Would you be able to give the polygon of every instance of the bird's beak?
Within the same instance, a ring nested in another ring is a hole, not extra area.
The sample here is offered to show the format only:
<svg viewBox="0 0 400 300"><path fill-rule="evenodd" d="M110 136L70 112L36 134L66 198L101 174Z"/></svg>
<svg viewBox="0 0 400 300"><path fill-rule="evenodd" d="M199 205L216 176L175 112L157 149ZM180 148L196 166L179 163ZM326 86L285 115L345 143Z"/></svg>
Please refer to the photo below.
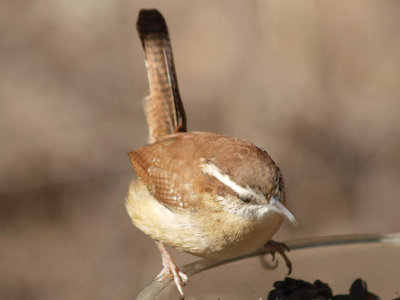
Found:
<svg viewBox="0 0 400 300"><path fill-rule="evenodd" d="M280 202L280 198L275 196L272 196L269 201L269 205L274 209L284 216L291 222L293 226L297 226L298 224L298 223L294 215Z"/></svg>

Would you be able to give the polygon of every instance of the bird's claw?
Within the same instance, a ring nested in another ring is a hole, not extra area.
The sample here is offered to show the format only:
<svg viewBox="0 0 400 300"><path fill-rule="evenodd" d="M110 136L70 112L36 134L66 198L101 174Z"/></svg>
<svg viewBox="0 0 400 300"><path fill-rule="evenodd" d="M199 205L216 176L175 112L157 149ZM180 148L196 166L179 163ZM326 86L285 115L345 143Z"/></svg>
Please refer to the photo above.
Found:
<svg viewBox="0 0 400 300"><path fill-rule="evenodd" d="M284 243L278 242L273 240L269 240L264 246L269 252L272 256L273 262L275 259L275 255L276 253L280 254L285 261L286 265L288 269L288 275L290 275L292 271L292 264L290 260L287 256L285 252L286 252L290 251L289 247Z"/></svg>

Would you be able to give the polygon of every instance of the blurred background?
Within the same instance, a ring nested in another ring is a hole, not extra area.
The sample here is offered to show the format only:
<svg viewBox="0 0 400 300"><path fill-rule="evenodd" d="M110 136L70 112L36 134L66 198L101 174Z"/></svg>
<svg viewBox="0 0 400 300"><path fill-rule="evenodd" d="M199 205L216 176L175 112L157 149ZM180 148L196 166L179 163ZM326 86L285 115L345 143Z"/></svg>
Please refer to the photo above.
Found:
<svg viewBox="0 0 400 300"><path fill-rule="evenodd" d="M266 148L285 174L289 208L297 217L300 225L295 229L286 222L274 238L279 240L326 235L399 231L400 157L400 2L396 1L238 1L86 1L68 0L48 1L2 0L0 7L0 299L130 299L161 270L159 253L151 240L132 226L124 207L124 199L134 174L126 153L147 143L147 129L141 103L148 88L141 45L135 30L135 21L140 8L158 8L164 15L169 25L180 89L187 115L189 129L223 133L249 140ZM173 254L179 265L197 259L173 250Z"/></svg>

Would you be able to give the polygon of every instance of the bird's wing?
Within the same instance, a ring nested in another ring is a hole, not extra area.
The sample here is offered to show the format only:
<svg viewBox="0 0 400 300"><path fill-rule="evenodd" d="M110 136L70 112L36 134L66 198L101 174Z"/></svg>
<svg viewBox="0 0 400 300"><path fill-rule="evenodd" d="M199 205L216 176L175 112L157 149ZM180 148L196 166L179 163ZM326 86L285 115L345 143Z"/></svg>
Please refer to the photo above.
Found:
<svg viewBox="0 0 400 300"><path fill-rule="evenodd" d="M134 169L139 178L145 185L151 194L162 204L173 209L178 208L187 208L195 210L201 206L207 199L207 195L219 195L223 197L236 195L230 188L203 172L201 166L207 159L207 146L202 139L207 138L206 133L203 134L190 132L191 133L182 133L166 136L163 140L143 147L129 153L128 154Z"/></svg>

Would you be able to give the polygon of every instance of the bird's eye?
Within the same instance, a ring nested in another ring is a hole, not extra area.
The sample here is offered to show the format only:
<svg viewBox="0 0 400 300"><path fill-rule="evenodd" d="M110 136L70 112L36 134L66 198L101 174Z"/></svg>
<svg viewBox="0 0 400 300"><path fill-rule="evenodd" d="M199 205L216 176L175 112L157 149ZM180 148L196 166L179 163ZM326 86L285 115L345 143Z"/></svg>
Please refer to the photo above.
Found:
<svg viewBox="0 0 400 300"><path fill-rule="evenodd" d="M249 203L254 201L255 200L254 197L248 196L242 197L244 196L238 198L242 199L240 200L243 201L245 203Z"/></svg>

